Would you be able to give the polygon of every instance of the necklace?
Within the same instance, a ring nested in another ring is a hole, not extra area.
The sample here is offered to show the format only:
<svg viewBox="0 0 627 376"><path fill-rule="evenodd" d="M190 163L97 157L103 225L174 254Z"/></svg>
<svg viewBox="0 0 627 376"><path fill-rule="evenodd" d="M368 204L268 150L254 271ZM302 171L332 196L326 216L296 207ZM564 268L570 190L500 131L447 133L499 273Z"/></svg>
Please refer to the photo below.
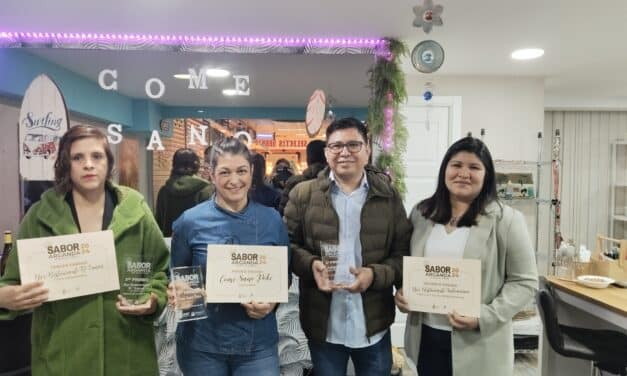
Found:
<svg viewBox="0 0 627 376"><path fill-rule="evenodd" d="M453 215L448 223L449 226L455 227L458 220L458 217L454 216Z"/></svg>

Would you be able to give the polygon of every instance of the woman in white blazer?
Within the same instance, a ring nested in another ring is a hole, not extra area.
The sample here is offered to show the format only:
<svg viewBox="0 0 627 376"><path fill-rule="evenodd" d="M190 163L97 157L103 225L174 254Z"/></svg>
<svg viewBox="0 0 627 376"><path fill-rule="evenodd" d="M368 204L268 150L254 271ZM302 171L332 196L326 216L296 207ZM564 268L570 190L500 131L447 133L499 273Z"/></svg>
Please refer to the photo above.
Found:
<svg viewBox="0 0 627 376"><path fill-rule="evenodd" d="M481 259L481 304L480 317L468 317L452 312L446 315L410 312L401 288L396 294L395 301L400 310L408 313L405 336L405 352L416 363L419 376L441 376L484 375L505 376L513 374L514 351L513 346L512 317L532 299L537 288L537 271L535 258L522 213L498 202L494 165L489 151L483 142L470 136L453 143L446 153L440 167L436 193L415 205L409 217L414 226L411 242L411 256Z"/></svg>

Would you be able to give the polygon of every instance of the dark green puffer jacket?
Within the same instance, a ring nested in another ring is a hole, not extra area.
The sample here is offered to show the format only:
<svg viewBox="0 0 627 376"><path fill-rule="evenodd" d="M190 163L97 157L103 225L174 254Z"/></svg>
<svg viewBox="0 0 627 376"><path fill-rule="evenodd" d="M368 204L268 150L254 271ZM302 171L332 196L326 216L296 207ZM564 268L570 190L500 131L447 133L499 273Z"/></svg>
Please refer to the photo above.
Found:
<svg viewBox="0 0 627 376"><path fill-rule="evenodd" d="M279 213L283 216L286 205L289 199L289 194L294 187L300 183L304 181L310 180L316 178L319 172L323 170L327 165L322 163L313 163L304 170L302 174L293 176L288 179L283 190L281 198L279 205Z"/></svg>
<svg viewBox="0 0 627 376"><path fill-rule="evenodd" d="M372 268L374 272L374 280L370 287L362 295L367 333L368 337L388 328L394 322L395 308L393 297L393 287L402 285L402 257L408 255L412 227L407 218L400 195L390 184L385 175L366 169L369 190L361 214L361 226L360 235L362 250L363 266ZM337 242L339 237L339 220L331 199L329 172L328 168L315 179L300 183L291 192L284 214L293 253L291 266L294 273L299 276L300 298L300 316L302 328L309 339L318 342L325 342L332 295L318 290L311 268L313 261L320 258L320 242Z"/></svg>
<svg viewBox="0 0 627 376"><path fill-rule="evenodd" d="M165 184L158 193L155 211L155 217L160 228L164 236L168 237L172 236L172 223L186 210L210 198L214 190L213 184L204 179L193 175L183 175L181 176L173 176L168 179Z"/></svg>

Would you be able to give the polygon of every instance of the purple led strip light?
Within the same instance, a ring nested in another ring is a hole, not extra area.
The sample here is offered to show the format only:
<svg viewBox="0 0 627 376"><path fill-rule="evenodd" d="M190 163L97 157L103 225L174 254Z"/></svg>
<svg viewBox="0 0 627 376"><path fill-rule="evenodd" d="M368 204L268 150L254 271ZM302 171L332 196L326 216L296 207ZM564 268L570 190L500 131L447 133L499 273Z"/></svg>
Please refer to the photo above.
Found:
<svg viewBox="0 0 627 376"><path fill-rule="evenodd" d="M304 46L352 48L384 48L387 44L384 39L362 38L328 38L282 37L244 37L185 35L159 35L147 34L91 33L43 32L6 32L0 32L0 41L34 43L44 43L50 41L65 43L98 42L107 41L111 42L144 43L148 42L165 45L187 44L202 45L217 45L264 46L273 45L281 47L293 47Z"/></svg>

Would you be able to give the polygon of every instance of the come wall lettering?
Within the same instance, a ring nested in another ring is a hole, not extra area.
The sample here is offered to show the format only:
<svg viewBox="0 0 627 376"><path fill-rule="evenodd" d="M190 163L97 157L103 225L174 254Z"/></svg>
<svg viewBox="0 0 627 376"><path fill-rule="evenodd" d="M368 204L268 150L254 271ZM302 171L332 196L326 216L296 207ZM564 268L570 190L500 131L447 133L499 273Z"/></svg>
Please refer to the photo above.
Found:
<svg viewBox="0 0 627 376"><path fill-rule="evenodd" d="M209 90L207 83L207 76L203 70L198 71L193 68L188 68L188 90ZM103 69L98 76L98 82L100 87L104 90L111 91L109 90L117 91L118 87L117 77L119 72L115 69ZM152 99L159 99L164 95L166 87L164 83L158 78L153 77L147 80L144 88L147 96ZM248 75L233 75L234 83L234 91L235 95L242 95L246 96L250 95L250 81ZM190 127L190 138L189 145L196 145L197 140L203 146L207 146L206 137L206 132L209 127L205 125ZM122 129L122 125L118 124L109 124L107 129L109 143L118 144L123 141ZM161 151L165 149L158 131L153 129L146 150L157 150ZM247 138L250 140L250 134Z"/></svg>

